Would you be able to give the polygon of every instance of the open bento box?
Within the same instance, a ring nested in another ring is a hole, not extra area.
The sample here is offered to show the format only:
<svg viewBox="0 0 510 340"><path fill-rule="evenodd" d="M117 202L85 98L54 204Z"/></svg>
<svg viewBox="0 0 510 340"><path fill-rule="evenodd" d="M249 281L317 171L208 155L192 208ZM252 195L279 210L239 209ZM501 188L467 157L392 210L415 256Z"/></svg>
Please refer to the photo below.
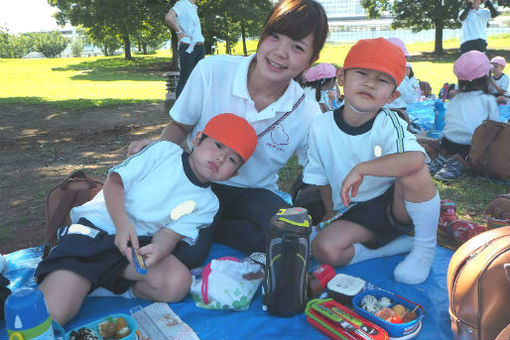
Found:
<svg viewBox="0 0 510 340"><path fill-rule="evenodd" d="M78 327L66 332L59 326L55 326L56 339L73 340L114 340L118 339L127 340L138 340L137 329L137 323L132 317L126 314L118 313L108 316Z"/></svg>
<svg viewBox="0 0 510 340"><path fill-rule="evenodd" d="M377 289L364 291L358 294L353 298L352 303L355 312L386 330L389 336L396 339L404 339L411 338L417 335L421 328L421 321L424 316L424 311L422 307L415 303L390 292ZM393 323L386 319L397 317L398 315L399 319L391 319ZM411 313L406 318L405 314Z"/></svg>

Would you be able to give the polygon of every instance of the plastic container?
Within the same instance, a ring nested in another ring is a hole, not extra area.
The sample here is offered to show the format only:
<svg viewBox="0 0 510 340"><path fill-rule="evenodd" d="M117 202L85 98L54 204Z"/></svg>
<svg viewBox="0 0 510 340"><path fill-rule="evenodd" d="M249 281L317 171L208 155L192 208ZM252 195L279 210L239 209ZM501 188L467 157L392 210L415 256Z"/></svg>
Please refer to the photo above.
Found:
<svg viewBox="0 0 510 340"><path fill-rule="evenodd" d="M435 121L434 119L435 130L440 131L442 131L444 127L445 121L445 113L446 109L445 104L443 101L438 100L434 103L434 107Z"/></svg>
<svg viewBox="0 0 510 340"><path fill-rule="evenodd" d="M421 320L424 316L424 311L422 307L415 303L389 292L381 290L366 290L355 296L352 301L354 311L368 320L381 327L386 330L389 336L393 338L407 338L410 334L416 335L418 330L421 326ZM390 299L392 303L391 303L390 307L396 304L401 304L409 310L413 310L417 307L416 311L417 318L409 322L403 323L392 323L384 320L371 313L368 312L361 308L361 302L364 296L371 295L379 299L382 297L386 297Z"/></svg>
<svg viewBox="0 0 510 340"><path fill-rule="evenodd" d="M83 328L87 328L94 332L98 339L99 340L105 339L99 334L98 326L100 323L110 319L113 319L121 317L124 318L130 331L128 335L120 339L125 340L138 340L137 331L138 327L136 321L129 315L121 313L116 313L97 320L89 323L85 325L77 327L65 333L65 340L70 339L70 336L73 331L77 332ZM64 334L64 329L56 327L56 333L59 335Z"/></svg>
<svg viewBox="0 0 510 340"><path fill-rule="evenodd" d="M33 288L24 288L16 290L6 299L4 308L6 325L7 332L10 338L15 339L23 339L28 340L32 339L43 340L55 339L54 332L51 319L48 312L43 293L39 289Z"/></svg>
<svg viewBox="0 0 510 340"><path fill-rule="evenodd" d="M338 302L345 305L350 306L352 303L352 299L358 294L364 290L365 284L367 282L360 278L341 273L336 275L333 279L328 282L327 287L328 295Z"/></svg>

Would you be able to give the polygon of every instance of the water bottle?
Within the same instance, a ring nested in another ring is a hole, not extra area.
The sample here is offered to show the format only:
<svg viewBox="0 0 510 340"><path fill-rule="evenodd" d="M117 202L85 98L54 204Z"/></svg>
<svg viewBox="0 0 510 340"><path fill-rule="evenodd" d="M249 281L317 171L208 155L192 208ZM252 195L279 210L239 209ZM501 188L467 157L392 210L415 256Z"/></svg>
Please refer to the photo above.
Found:
<svg viewBox="0 0 510 340"><path fill-rule="evenodd" d="M23 288L15 291L6 299L4 309L6 326L9 339L16 340L54 340L55 338L52 324L52 320L49 315L43 294L39 289L33 288Z"/></svg>
<svg viewBox="0 0 510 340"><path fill-rule="evenodd" d="M440 100L436 100L434 104L435 124L435 128L438 132L442 131L445 123L445 104L444 102Z"/></svg>
<svg viewBox="0 0 510 340"><path fill-rule="evenodd" d="M448 98L448 93L449 87L448 83L444 83L443 87L442 88L442 94L441 98L443 102L447 100Z"/></svg>

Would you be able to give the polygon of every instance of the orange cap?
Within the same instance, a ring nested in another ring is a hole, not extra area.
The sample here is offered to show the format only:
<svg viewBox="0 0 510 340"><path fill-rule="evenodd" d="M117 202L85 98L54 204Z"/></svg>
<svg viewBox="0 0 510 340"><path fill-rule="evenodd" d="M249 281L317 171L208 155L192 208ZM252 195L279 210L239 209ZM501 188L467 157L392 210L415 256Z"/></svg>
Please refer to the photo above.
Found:
<svg viewBox="0 0 510 340"><path fill-rule="evenodd" d="M217 140L223 144L229 147L236 152L246 161L248 160L256 148L258 139L255 131L251 125L243 118L231 113L223 113L211 118L202 132L206 135Z"/></svg>
<svg viewBox="0 0 510 340"><path fill-rule="evenodd" d="M383 38L377 38L375 39L366 39L360 40L351 48L346 57L344 63L344 69L355 68L361 68L379 71L389 75L395 80L397 87L401 83L405 75L406 69L406 59L404 54L400 48L387 40Z"/></svg>

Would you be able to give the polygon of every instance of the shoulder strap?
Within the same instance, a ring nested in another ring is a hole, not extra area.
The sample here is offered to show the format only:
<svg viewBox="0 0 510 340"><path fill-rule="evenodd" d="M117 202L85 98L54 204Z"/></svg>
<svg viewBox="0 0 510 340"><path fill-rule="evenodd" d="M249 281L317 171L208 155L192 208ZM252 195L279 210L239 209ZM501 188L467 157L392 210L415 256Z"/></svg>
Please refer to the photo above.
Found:
<svg viewBox="0 0 510 340"><path fill-rule="evenodd" d="M260 139L266 134L271 131L288 116L299 106L304 99L305 98L305 94L303 93L301 97L298 100L293 106L290 111L287 112L262 132L256 136L258 137L256 138Z"/></svg>

